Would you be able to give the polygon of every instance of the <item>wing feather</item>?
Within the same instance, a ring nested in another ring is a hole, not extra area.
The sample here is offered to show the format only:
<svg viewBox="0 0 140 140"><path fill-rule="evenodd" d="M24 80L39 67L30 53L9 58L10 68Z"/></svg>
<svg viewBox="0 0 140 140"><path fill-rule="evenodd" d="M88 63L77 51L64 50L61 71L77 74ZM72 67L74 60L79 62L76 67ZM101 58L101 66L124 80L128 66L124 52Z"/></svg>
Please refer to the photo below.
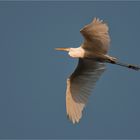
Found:
<svg viewBox="0 0 140 140"><path fill-rule="evenodd" d="M86 104L88 100L88 98L91 92L95 85L95 82L99 79L100 75L104 72L105 68L105 67L104 63L93 61L95 60L79 59L79 62L77 67L73 74L67 80L66 100L66 108L67 114L70 120L74 123L78 123L80 119L82 116L82 111Z"/></svg>
<svg viewBox="0 0 140 140"><path fill-rule="evenodd" d="M106 23L105 23L101 20L97 19L99 18L94 18L94 19L91 23L87 25L83 28L80 31L83 36L85 39L84 43L83 44L83 48L86 49L96 52L96 51L99 52L106 54L109 48L110 41L110 37L108 31L109 29Z"/></svg>

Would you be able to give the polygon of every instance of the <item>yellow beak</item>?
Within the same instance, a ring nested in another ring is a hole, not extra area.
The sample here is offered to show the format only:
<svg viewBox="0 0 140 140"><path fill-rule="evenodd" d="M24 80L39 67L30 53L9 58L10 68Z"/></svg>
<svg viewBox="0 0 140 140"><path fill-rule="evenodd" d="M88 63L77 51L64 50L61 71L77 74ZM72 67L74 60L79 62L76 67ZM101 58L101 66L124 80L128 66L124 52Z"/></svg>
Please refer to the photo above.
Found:
<svg viewBox="0 0 140 140"><path fill-rule="evenodd" d="M70 48L55 48L55 50L62 51L70 51Z"/></svg>

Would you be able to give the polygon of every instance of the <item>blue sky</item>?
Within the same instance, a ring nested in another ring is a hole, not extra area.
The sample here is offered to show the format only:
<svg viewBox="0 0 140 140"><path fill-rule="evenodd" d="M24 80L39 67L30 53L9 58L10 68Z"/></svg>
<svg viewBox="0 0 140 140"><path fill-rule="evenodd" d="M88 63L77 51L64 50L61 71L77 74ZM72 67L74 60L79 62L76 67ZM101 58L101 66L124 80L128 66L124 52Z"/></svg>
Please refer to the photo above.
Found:
<svg viewBox="0 0 140 140"><path fill-rule="evenodd" d="M129 139L140 138L140 108L140 73L132 70L109 64L107 64L107 69L100 79L97 83L95 88L83 113L83 117L78 125L74 125L68 120L67 120L65 108L65 99L66 79L73 71L77 64L77 60L69 57L66 53L53 51L55 47L79 47L83 40L83 38L79 31L84 25L89 23L94 17L98 17L108 23L110 29L111 43L109 54L118 58L122 61L134 64L140 64L140 34L140 2L42 2L37 2L0 2L0 62L1 66L0 73L0 138L72 138L89 138L93 139L100 138L131 138Z"/></svg>

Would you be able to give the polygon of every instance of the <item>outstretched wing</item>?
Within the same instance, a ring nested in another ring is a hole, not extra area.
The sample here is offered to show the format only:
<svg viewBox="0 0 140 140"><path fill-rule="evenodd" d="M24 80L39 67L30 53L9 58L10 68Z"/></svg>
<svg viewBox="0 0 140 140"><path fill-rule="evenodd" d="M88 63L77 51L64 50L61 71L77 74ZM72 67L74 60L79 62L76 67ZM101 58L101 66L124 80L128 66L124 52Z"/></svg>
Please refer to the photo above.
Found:
<svg viewBox="0 0 140 140"><path fill-rule="evenodd" d="M91 92L95 85L95 83L98 79L105 69L105 64L100 62L97 62L93 60L83 59L79 59L79 62L77 67L73 74L67 80L66 100L66 109L68 117L73 123L78 123L80 119L82 116L82 111L86 104L89 96Z"/></svg>
<svg viewBox="0 0 140 140"><path fill-rule="evenodd" d="M97 18L94 18L94 19L91 23L87 25L83 28L80 31L83 36L85 39L84 43L83 44L83 48L86 49L90 50L95 52L96 51L106 54L109 48L110 41L110 37L108 33L108 29L109 31L107 24Z"/></svg>

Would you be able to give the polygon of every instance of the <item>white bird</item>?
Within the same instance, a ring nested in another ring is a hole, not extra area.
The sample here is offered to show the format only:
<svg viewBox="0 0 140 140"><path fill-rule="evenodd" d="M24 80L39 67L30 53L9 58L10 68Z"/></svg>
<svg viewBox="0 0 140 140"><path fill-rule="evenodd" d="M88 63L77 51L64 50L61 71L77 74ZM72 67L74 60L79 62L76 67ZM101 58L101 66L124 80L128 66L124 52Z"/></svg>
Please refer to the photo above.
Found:
<svg viewBox="0 0 140 140"><path fill-rule="evenodd" d="M98 18L94 18L94 20L79 31L84 36L84 41L79 48L56 48L56 50L67 51L69 55L73 58L79 58L79 62L77 67L70 77L67 79L66 100L66 110L68 118L74 123L78 123L82 116L82 112L88 100L88 98L92 90L95 86L96 81L98 80L100 76L105 70L105 63L110 63L119 65L136 70L140 70L140 67L134 65L126 64L118 62L117 58L107 55L109 47L110 41L110 37L108 32L108 28L107 24Z"/></svg>

